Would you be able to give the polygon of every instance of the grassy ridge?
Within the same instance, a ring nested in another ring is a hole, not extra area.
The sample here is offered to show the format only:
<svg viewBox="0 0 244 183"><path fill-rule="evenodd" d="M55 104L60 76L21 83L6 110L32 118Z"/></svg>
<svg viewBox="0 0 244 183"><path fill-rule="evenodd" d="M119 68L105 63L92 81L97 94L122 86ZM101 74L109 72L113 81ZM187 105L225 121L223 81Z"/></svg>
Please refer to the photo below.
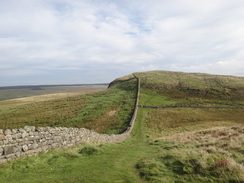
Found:
<svg viewBox="0 0 244 183"><path fill-rule="evenodd" d="M123 82L107 90L99 92L94 94L78 95L77 96L60 99L44 101L11 107L1 108L0 111L0 129L13 128L17 128L27 126L53 126L76 127L83 127L95 130L95 131L103 133L121 133L126 129L133 111L137 84L135 79L127 82Z"/></svg>
<svg viewBox="0 0 244 183"><path fill-rule="evenodd" d="M0 177L2 182L82 182L86 183L97 182L101 183L128 182L136 183L141 182L154 182L171 183L198 182L237 183L244 182L243 156L244 148L244 141L243 110L229 109L193 109L189 108L173 109L149 109L139 108L138 115L132 135L130 138L123 142L115 144L105 144L101 145L97 144L89 145L84 144L73 148L57 150L35 157L29 157L13 161L0 165ZM140 105L154 105L159 106L179 104L213 105L214 106L224 105L229 106L243 106L243 100L242 95L235 96L238 92L242 94L243 78L239 78L231 77L231 87L241 90L226 98L223 98L227 93L221 93L221 88L211 82L206 85L211 86L216 86L217 92L213 95L203 95L197 91L202 90L207 86L197 86L197 79L192 82L189 81L189 90L178 88L177 79L182 78L182 73L162 72L139 73L135 73L141 80ZM110 91L106 94L98 95L88 97L87 102L93 105L101 100L101 105L106 105L106 100L111 99L104 96L112 95L116 102L121 99L114 96L113 92ZM125 91L126 95L135 89L132 80L130 85L125 82L117 82L110 88L115 91ZM198 78L204 81L205 74L184 74L187 76ZM107 111L108 112L114 111L116 107ZM214 77L211 75L206 75L207 78ZM167 81L172 77L172 81ZM196 93L192 89L197 89ZM177 85L173 85L174 81Z"/></svg>
<svg viewBox="0 0 244 183"><path fill-rule="evenodd" d="M244 148L243 134L244 114L242 109L207 109L177 108L175 109L139 109L144 111L146 117L145 121L147 126L146 131L149 137L151 146L163 148L162 154L150 156L138 162L137 167L143 179L150 182L244 182L243 155L243 146ZM243 107L244 103L244 93L243 89L244 83L244 78L228 76L218 76L206 74L197 74L156 71L154 72L136 73L137 77L141 77L141 95L140 104L152 106L180 105L189 106L228 106Z"/></svg>
<svg viewBox="0 0 244 183"><path fill-rule="evenodd" d="M153 72L136 73L136 77L137 76L141 78L141 87L148 90L155 92L160 95L166 97L170 99L179 99L183 100L188 103L192 103L201 102L201 100L208 101L213 103L225 101L226 105L244 105L244 77L224 76L220 76L207 74L185 73L179 72L157 71L151 71Z"/></svg>

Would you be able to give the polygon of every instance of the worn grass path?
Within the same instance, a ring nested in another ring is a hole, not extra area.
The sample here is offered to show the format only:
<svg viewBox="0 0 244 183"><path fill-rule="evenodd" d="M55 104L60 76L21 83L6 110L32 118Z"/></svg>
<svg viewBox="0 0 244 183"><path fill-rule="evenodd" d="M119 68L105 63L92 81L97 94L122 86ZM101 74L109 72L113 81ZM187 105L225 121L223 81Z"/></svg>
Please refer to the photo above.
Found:
<svg viewBox="0 0 244 183"><path fill-rule="evenodd" d="M143 109L139 109L138 115L132 135L125 141L120 143L112 144L97 145L98 153L90 156L86 155L81 155L77 152L83 147L79 146L72 149L68 149L54 150L50 152L41 154L41 155L34 157L29 157L16 160L0 165L0 179L2 183L17 182L25 183L29 182L33 183L40 182L50 183L81 182L88 183L97 182L101 183L130 182L143 182L140 177L135 167L138 161L158 152L160 148L149 146L145 132L144 121L146 113L143 113Z"/></svg>

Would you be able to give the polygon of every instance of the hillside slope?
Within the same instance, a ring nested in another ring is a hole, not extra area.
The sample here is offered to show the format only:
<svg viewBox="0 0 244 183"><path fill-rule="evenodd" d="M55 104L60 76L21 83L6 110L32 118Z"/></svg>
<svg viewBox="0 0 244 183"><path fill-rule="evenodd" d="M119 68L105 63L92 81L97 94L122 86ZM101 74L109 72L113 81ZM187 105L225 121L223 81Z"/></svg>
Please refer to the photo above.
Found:
<svg viewBox="0 0 244 183"><path fill-rule="evenodd" d="M145 94L153 92L160 96L164 96L165 100L161 103L158 101L161 105L167 104L167 100L170 105L175 99L177 104L202 105L212 105L233 106L237 106L242 107L244 104L244 77L227 76L195 73L172 72L166 71L152 71L150 72L135 73L135 75L141 79L141 87ZM154 101L154 105L157 105L156 99Z"/></svg>
<svg viewBox="0 0 244 183"><path fill-rule="evenodd" d="M242 77L212 75L208 74L183 73L179 72L157 71L151 72L135 73L135 75L141 79L141 90L140 105L149 107L140 109L145 117L146 128L145 130L153 146L162 148L162 154L151 156L140 161L137 166L143 179L151 182L221 182L244 182L243 158L244 142L243 138L244 120L244 78ZM163 108L158 107L163 106Z"/></svg>
<svg viewBox="0 0 244 183"><path fill-rule="evenodd" d="M25 126L34 126L71 127L86 128L94 130L100 133L121 133L126 130L132 116L137 92L137 81L134 77L129 80L125 79L121 79L120 82L103 91L95 92L86 92L74 94L70 96L59 98L55 98L48 100L36 100L37 97L22 98L22 100L10 100L0 101L0 129L6 129L21 128ZM32 102L23 102L23 100L28 101ZM39 99L41 96L38 96Z"/></svg>
<svg viewBox="0 0 244 183"><path fill-rule="evenodd" d="M0 165L0 178L2 182L82 182L86 183L95 182L103 183L126 182L136 183L141 182L179 183L188 182L240 183L244 182L244 161L243 157L244 147L244 114L243 109L236 109L243 106L243 87L244 81L242 77L220 76L205 74L196 74L161 71L152 71L154 72L133 73L140 79L141 83L139 106L167 106L163 108L145 108L139 107L137 118L131 137L124 142L113 144L85 144L72 148L52 151L48 153L43 153L36 157L29 157ZM135 91L135 82L133 74L114 80L110 85L107 95L89 95L89 101L93 105L89 108L93 113L100 108L111 109L104 107L104 104L123 106L126 112L130 111L128 100L133 102L133 98ZM224 106L228 108L201 108L201 106ZM171 108L168 106L177 106L179 105L187 106L183 108ZM98 125L103 121L97 120L92 125ZM124 95L116 95L119 93Z"/></svg>

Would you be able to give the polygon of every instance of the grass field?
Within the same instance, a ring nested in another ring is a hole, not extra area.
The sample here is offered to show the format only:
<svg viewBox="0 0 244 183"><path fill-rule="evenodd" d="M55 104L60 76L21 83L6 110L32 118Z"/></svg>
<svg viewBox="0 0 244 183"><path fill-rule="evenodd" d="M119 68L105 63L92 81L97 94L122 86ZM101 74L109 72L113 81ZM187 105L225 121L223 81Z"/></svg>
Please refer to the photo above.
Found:
<svg viewBox="0 0 244 183"><path fill-rule="evenodd" d="M155 109L139 108L137 119L131 137L124 142L112 144L83 144L72 148L57 150L53 150L47 153L42 153L35 157L27 157L5 163L0 165L0 178L2 183L13 182L45 182L49 183L70 182L78 182L91 183L95 182L104 183L124 182L131 183L147 182L178 183L207 183L211 182L216 183L240 183L244 182L244 160L243 156L244 150L244 114L243 109L195 109L189 108ZM220 88L215 85L215 80L209 80L207 86L215 86L217 92L213 95L204 95L197 93L191 94L193 88L197 87L196 80L189 82L188 91L174 88L168 88L169 92L165 87L159 88L167 84L168 80L164 82L164 77L183 78L181 73L163 72L158 72L140 73L135 73L141 80L140 105L151 105L160 106L180 104L191 105L198 103L195 105L232 106L243 106L243 78L237 78L228 76L233 91L238 90L226 98L222 98L226 93L222 94ZM91 106L95 108L96 104L105 105L107 100L116 101L121 99L111 91L107 91L96 95L88 95L87 102L94 101ZM127 82L119 82L114 84L111 89L117 91L116 94L121 90L125 93L136 90L131 79L129 86ZM183 73L186 80L189 80L188 76L199 78L204 81L204 77L210 78L215 77L218 81L218 76L206 75L199 74L195 75ZM206 87L203 82L197 89ZM179 90L179 95L174 94ZM169 83L175 83L173 79ZM109 111L113 114L114 109Z"/></svg>
<svg viewBox="0 0 244 183"><path fill-rule="evenodd" d="M180 141L173 136L162 139L151 138L151 128L148 128L147 123L148 116L150 112L145 109L140 109L133 134L129 139L123 142L115 144L105 144L101 145L97 144L89 145L84 144L73 148L52 151L47 153L42 153L36 157L29 157L16 160L0 165L0 172L1 182L21 182L25 183L32 182L43 182L44 179L46 183L73 182L81 182L88 183L97 182L102 183L125 182L137 183L140 182L161 182L165 183L182 182L215 182L219 183L236 182L240 182L244 180L243 175L243 126L235 125L231 127L221 128L215 134L219 138L214 142L215 136L208 138L204 134L212 134L210 130L200 130L193 133L195 135L181 133L187 140ZM228 143L223 138L229 138L229 130L234 130L234 133L237 138ZM217 140L222 139L222 141Z"/></svg>
<svg viewBox="0 0 244 183"><path fill-rule="evenodd" d="M103 133L121 133L126 129L132 115L136 93L136 89L137 85L135 79L125 83L121 83L107 90L94 93L95 92L76 93L63 95L63 94L52 95L49 99L48 96L37 96L29 98L24 98L4 101L0 101L0 129L17 128L27 126L50 126L79 127L83 127L95 130L95 131Z"/></svg>

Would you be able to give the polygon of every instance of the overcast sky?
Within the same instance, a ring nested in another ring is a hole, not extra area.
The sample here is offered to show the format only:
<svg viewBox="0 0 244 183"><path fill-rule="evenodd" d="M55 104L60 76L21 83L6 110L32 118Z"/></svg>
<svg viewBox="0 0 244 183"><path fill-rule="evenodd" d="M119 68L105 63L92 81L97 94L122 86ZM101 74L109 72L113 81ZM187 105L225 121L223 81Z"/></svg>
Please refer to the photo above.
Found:
<svg viewBox="0 0 244 183"><path fill-rule="evenodd" d="M238 0L107 0L0 0L0 86L17 85L100 83L109 82L118 77L134 72L154 70L163 70L193 72L198 72L229 75L244 76L244 0Z"/></svg>

